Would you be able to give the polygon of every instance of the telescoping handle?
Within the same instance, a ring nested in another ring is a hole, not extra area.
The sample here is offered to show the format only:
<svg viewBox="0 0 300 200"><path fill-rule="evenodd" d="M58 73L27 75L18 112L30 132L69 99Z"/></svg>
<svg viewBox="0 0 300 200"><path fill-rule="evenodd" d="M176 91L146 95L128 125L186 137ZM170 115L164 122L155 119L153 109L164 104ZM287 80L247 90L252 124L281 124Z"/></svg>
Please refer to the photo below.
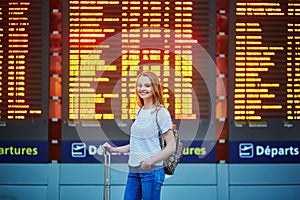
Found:
<svg viewBox="0 0 300 200"><path fill-rule="evenodd" d="M106 200L110 200L110 181L111 175L110 177L111 173L110 171L111 159L111 155L108 151L104 151L104 188L103 199Z"/></svg>

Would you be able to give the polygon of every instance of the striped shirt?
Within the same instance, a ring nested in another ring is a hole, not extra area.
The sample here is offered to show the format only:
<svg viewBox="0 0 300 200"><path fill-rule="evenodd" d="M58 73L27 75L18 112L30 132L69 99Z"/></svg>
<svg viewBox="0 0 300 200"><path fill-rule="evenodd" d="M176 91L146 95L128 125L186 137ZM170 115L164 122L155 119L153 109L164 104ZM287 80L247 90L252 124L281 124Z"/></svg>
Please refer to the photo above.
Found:
<svg viewBox="0 0 300 200"><path fill-rule="evenodd" d="M142 161L156 154L162 150L159 143L158 134L158 128L156 122L156 112L155 108L151 109L146 109L141 108L141 109L137 111L136 119L131 128L130 139L130 151L128 164L134 167L139 166ZM172 129L172 122L169 111L165 107L161 107L157 115L158 122L163 133L167 132L170 129ZM162 165L162 162L154 164L157 165Z"/></svg>

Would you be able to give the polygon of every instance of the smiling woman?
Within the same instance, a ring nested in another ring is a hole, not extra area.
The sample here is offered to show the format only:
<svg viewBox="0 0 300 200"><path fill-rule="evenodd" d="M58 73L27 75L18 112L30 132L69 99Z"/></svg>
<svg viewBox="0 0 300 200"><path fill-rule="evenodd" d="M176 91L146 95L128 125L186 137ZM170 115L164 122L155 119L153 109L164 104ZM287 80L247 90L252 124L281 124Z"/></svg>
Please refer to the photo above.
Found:
<svg viewBox="0 0 300 200"><path fill-rule="evenodd" d="M157 106L162 105L164 104L163 99L162 85L159 81L158 77L152 72L148 71L140 73L137 77L137 86L136 91L138 100L138 104L140 107L144 106L144 109L148 109L152 106ZM146 106L150 106L149 108Z"/></svg>
<svg viewBox="0 0 300 200"><path fill-rule="evenodd" d="M162 86L158 78L154 72L146 71L141 73L137 76L136 87L136 91L137 103L140 108L136 112L136 119L132 125L130 135L130 142L126 145L117 147L113 147L108 143L103 144L102 147L104 151L123 153L129 153L129 170L124 199L138 200L142 199L147 200L159 200L160 198L161 189L165 176L163 165L163 160L165 159L175 151L175 141L172 129L172 121L169 111L164 106ZM166 146L163 150L161 148L158 135L158 124L162 132Z"/></svg>
<svg viewBox="0 0 300 200"><path fill-rule="evenodd" d="M140 77L138 82L137 85L137 91L138 95L142 100L146 100L148 99L152 100L152 91L151 82L149 78L145 76L141 76L143 77Z"/></svg>

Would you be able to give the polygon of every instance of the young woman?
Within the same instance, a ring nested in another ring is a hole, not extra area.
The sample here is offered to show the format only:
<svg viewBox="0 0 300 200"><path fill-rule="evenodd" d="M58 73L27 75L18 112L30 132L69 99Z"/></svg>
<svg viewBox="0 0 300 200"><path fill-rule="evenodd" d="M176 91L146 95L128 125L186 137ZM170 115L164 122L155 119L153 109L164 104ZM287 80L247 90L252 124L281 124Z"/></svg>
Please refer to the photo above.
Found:
<svg viewBox="0 0 300 200"><path fill-rule="evenodd" d="M141 72L137 77L136 92L138 104L140 108L136 112L136 119L131 128L130 139L130 143L124 146L114 147L107 143L102 145L103 150L111 152L124 153L129 153L129 170L124 199L127 200L159 200L161 188L165 177L163 166L163 160L171 154L175 152L176 145L172 129L172 121L168 110L164 107L162 87L157 76L152 72ZM156 121L156 116L166 142L166 147L162 150L160 146L158 135L158 129Z"/></svg>

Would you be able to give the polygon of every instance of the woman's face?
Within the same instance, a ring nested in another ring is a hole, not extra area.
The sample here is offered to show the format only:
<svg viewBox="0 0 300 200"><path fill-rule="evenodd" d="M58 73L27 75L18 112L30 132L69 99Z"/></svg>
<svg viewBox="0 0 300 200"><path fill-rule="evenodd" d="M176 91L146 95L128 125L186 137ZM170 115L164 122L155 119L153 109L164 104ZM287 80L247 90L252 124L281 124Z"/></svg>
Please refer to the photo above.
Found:
<svg viewBox="0 0 300 200"><path fill-rule="evenodd" d="M153 97L153 92L150 79L146 76L143 76L139 77L139 78L137 82L137 92L141 99L142 98L143 100L152 99Z"/></svg>

